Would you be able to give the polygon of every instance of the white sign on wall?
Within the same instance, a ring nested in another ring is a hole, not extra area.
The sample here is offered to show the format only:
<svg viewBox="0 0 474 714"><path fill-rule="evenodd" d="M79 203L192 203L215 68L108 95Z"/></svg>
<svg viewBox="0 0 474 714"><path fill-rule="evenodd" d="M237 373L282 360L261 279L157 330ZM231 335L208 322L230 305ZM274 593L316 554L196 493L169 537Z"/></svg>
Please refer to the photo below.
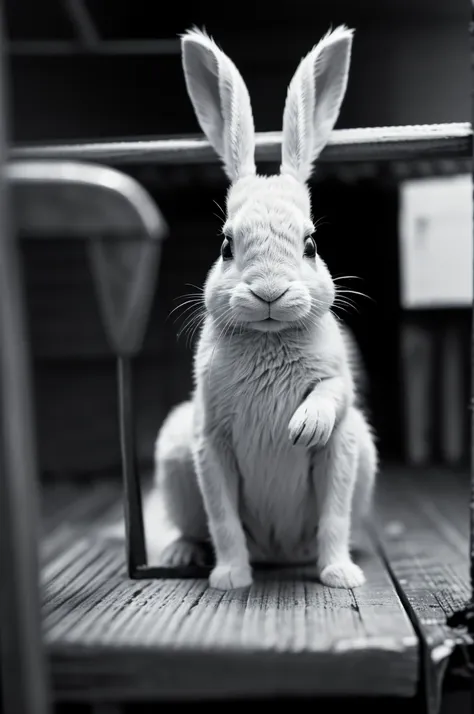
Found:
<svg viewBox="0 0 474 714"><path fill-rule="evenodd" d="M473 195L471 175L411 180L401 184L399 226L401 286L401 302L403 308L435 308L471 306L473 297Z"/></svg>

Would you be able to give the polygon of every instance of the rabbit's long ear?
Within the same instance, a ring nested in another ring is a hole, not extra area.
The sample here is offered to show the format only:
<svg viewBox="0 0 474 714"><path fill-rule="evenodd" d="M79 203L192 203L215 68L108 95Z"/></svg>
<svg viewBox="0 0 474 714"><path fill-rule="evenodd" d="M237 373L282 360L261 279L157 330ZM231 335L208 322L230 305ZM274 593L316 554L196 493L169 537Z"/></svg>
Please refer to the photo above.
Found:
<svg viewBox="0 0 474 714"><path fill-rule="evenodd" d="M227 176L233 181L246 175L255 174L255 137L253 117L248 90L239 72L233 62L223 53L209 36L194 28L181 37L183 66L187 89L200 125L207 138L223 161Z"/></svg>
<svg viewBox="0 0 474 714"><path fill-rule="evenodd" d="M311 176L313 163L324 147L337 120L347 84L351 52L353 31L343 25L326 34L320 41L301 61L289 86L283 116L282 157L281 173L288 173L303 181L307 181Z"/></svg>

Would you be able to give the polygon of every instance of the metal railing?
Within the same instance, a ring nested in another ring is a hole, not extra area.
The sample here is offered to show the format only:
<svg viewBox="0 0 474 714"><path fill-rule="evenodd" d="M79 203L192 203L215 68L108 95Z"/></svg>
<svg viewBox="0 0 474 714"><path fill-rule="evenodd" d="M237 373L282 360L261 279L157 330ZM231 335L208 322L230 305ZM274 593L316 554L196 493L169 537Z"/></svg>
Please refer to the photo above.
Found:
<svg viewBox="0 0 474 714"><path fill-rule="evenodd" d="M359 162L364 161L375 162L405 159L463 158L470 157L472 152L472 134L471 125L467 123L449 123L445 124L360 128L334 131L328 144L317 161L324 162ZM188 164L217 162L218 158L208 141L202 137L191 136L129 141L90 142L43 145L27 145L15 147L10 150L9 157L14 160L51 159L93 161L109 164ZM281 132L256 133L256 162L276 162L280 160L281 150Z"/></svg>

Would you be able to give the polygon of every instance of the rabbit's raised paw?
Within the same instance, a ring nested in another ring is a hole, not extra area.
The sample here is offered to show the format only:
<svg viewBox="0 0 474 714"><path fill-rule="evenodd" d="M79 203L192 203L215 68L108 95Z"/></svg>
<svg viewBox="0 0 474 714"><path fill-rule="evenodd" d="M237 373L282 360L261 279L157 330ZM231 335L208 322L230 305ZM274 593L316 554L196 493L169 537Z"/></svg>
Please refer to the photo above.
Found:
<svg viewBox="0 0 474 714"><path fill-rule="evenodd" d="M326 400L306 400L295 412L289 424L289 437L293 445L308 447L322 447L326 445L333 431L335 425L336 415L335 409L332 403Z"/></svg>

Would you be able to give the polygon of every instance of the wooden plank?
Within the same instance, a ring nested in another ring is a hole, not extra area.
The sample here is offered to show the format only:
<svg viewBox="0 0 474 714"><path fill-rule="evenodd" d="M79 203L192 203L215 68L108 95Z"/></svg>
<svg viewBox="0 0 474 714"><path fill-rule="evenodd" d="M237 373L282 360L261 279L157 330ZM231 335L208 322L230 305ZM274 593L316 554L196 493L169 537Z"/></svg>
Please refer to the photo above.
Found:
<svg viewBox="0 0 474 714"><path fill-rule="evenodd" d="M61 552L50 558L43 572L43 627L51 656L54 687L59 699L162 700L290 695L300 696L387 695L410 697L416 692L418 668L418 641L379 555L372 549L362 558L368 583L356 591L331 590L316 583L314 573L259 574L250 591L227 593L209 590L206 580L129 581L125 573L125 549L120 521L121 505L117 503L115 512L118 528L113 536L111 515L92 518L82 507L79 520L69 515L71 536Z"/></svg>
<svg viewBox="0 0 474 714"><path fill-rule="evenodd" d="M469 479L467 475L445 470L413 470L408 472L400 469L385 472L378 488L377 520L383 548L403 599L410 611L421 636L423 644L425 685L430 712L439 711L442 680L450 658L456 648L468 645L472 641L467 634L449 627L446 621L453 613L463 608L470 596L469 577Z"/></svg>
<svg viewBox="0 0 474 714"><path fill-rule="evenodd" d="M443 157L456 158L470 156L472 141L471 125L466 122L417 126L402 126L343 129L333 131L327 147L323 150L319 161L381 161ZM188 136L184 137L166 137L157 139L102 142L88 142L42 146L38 145L20 146L11 149L10 159L76 159L98 161L109 164L131 164L135 163L172 164L217 163L218 157L208 142L204 137ZM281 132L256 132L256 161L278 161L281 154Z"/></svg>

